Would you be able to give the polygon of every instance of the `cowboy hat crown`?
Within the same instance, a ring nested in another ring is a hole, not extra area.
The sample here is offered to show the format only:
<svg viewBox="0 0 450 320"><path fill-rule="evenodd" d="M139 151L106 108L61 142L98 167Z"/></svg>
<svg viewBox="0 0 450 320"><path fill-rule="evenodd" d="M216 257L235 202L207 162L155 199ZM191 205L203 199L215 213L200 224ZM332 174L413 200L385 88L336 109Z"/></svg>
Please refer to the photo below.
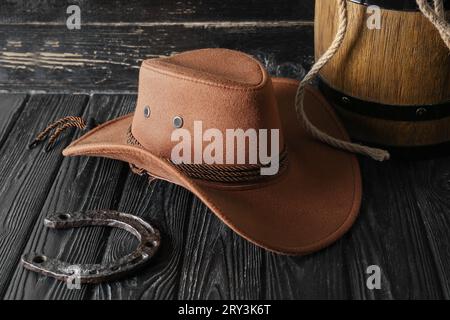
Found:
<svg viewBox="0 0 450 320"><path fill-rule="evenodd" d="M131 130L134 137L144 148L158 151L160 157L170 159L174 144L171 137L175 129L184 128L195 138L194 125L200 123L203 132L211 128L216 129L225 135L227 130L233 129L252 130L279 130L281 126L275 97L271 79L265 70L257 60L243 53L225 49L206 49L191 51L170 57L145 60L141 66L139 78L139 94ZM192 154L198 154L202 148L197 148L192 142ZM250 160L248 144L245 151L245 159ZM283 137L280 131L278 144L283 147ZM227 158L227 147L223 145L224 158ZM234 163L238 162L237 151L234 155ZM208 141L202 141L203 148L207 145ZM269 133L266 138L271 138Z"/></svg>

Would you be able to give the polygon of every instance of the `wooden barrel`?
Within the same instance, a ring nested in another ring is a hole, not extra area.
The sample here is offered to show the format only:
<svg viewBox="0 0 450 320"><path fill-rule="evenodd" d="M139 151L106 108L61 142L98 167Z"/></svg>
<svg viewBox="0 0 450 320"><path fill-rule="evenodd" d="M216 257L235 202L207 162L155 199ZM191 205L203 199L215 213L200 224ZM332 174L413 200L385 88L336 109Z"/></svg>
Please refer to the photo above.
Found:
<svg viewBox="0 0 450 320"><path fill-rule="evenodd" d="M347 0L349 25L344 42L338 52L320 73L320 88L325 96L332 102L345 124L352 138L369 144L390 147L441 147L450 141L450 53L434 26L428 21L418 9L415 0ZM316 0L315 43L315 52L316 58L320 57L330 45L335 36L338 24L337 0ZM374 13L368 12L368 5L378 5L381 9L381 29L369 29L366 20ZM450 12L450 0L444 0L447 18Z"/></svg>

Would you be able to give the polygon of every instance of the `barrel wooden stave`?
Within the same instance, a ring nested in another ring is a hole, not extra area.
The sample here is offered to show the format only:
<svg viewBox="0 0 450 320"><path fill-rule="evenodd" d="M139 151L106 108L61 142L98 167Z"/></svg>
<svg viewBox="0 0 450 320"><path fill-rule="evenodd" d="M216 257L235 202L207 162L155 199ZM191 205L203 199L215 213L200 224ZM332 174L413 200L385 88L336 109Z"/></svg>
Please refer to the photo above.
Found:
<svg viewBox="0 0 450 320"><path fill-rule="evenodd" d="M404 106L436 105L450 102L450 53L432 24L418 11L401 11L381 9L381 29L370 30L366 25L368 15L366 6L347 1L349 22L346 36L342 46L338 52L320 73L321 79L332 88L352 97L398 108ZM413 146L432 145L450 141L450 117L428 121L395 121L366 116L363 109L359 114L338 107L337 111L343 119L351 135L355 139L387 146ZM320 57L330 45L336 33L338 24L337 1L327 0L316 0L315 49L316 58Z"/></svg>

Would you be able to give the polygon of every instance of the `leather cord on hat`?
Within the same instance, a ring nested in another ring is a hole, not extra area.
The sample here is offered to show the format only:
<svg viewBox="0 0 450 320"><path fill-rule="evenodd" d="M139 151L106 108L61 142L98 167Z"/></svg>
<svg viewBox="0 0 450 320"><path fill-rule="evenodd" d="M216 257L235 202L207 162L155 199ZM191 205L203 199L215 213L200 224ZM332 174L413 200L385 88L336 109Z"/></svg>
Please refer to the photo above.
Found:
<svg viewBox="0 0 450 320"><path fill-rule="evenodd" d="M70 128L89 129L95 127L96 124L94 119L91 117L87 123L82 117L76 116L68 116L60 119L50 124L36 136L36 137L29 145L30 150L35 147L42 142L50 135L47 145L45 148L46 152L50 151L58 138L66 129ZM50 134L53 131L51 135Z"/></svg>
<svg viewBox="0 0 450 320"><path fill-rule="evenodd" d="M174 164L170 159L166 159L168 163L169 163L175 167L185 175L193 179L206 180L204 181L223 183L252 183L267 179L274 176L265 176L261 175L262 164L223 165L203 164ZM285 147L279 156L279 169L276 177L287 169L288 163L287 148ZM127 132L127 144L134 145L143 148L143 147L133 135L130 126ZM149 172L130 163L130 167L133 172L142 175L147 174L151 182L154 179Z"/></svg>
<svg viewBox="0 0 450 320"><path fill-rule="evenodd" d="M338 7L339 23L338 30L332 43L328 49L317 61L301 82L298 88L295 99L295 104L298 120L313 137L329 145L343 150L368 156L376 160L381 161L388 160L391 156L386 150L370 147L334 138L319 129L311 123L304 109L304 104L305 88L317 75L320 71L332 58L340 48L344 40L348 25L347 4L347 0L338 0ZM443 0L434 0L434 10L429 4L427 0L416 0L420 10L424 15L437 29L446 45L450 48L450 25L445 19L445 12L443 4Z"/></svg>
<svg viewBox="0 0 450 320"><path fill-rule="evenodd" d="M157 178L153 176L146 170L142 168L137 167L137 166L131 163L128 163L131 171L135 174L141 176L147 176L149 184L150 183L154 181L158 179Z"/></svg>

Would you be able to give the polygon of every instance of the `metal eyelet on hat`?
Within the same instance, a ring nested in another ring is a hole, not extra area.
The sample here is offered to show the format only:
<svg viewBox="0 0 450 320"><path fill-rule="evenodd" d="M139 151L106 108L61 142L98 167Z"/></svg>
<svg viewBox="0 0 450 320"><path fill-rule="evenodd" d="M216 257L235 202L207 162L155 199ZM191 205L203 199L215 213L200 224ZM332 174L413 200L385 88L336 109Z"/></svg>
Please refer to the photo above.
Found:
<svg viewBox="0 0 450 320"><path fill-rule="evenodd" d="M183 118L179 116L175 116L173 119L173 126L176 128L181 128L183 125Z"/></svg>
<svg viewBox="0 0 450 320"><path fill-rule="evenodd" d="M150 107L147 105L144 107L144 116L145 118L149 118L151 113Z"/></svg>

